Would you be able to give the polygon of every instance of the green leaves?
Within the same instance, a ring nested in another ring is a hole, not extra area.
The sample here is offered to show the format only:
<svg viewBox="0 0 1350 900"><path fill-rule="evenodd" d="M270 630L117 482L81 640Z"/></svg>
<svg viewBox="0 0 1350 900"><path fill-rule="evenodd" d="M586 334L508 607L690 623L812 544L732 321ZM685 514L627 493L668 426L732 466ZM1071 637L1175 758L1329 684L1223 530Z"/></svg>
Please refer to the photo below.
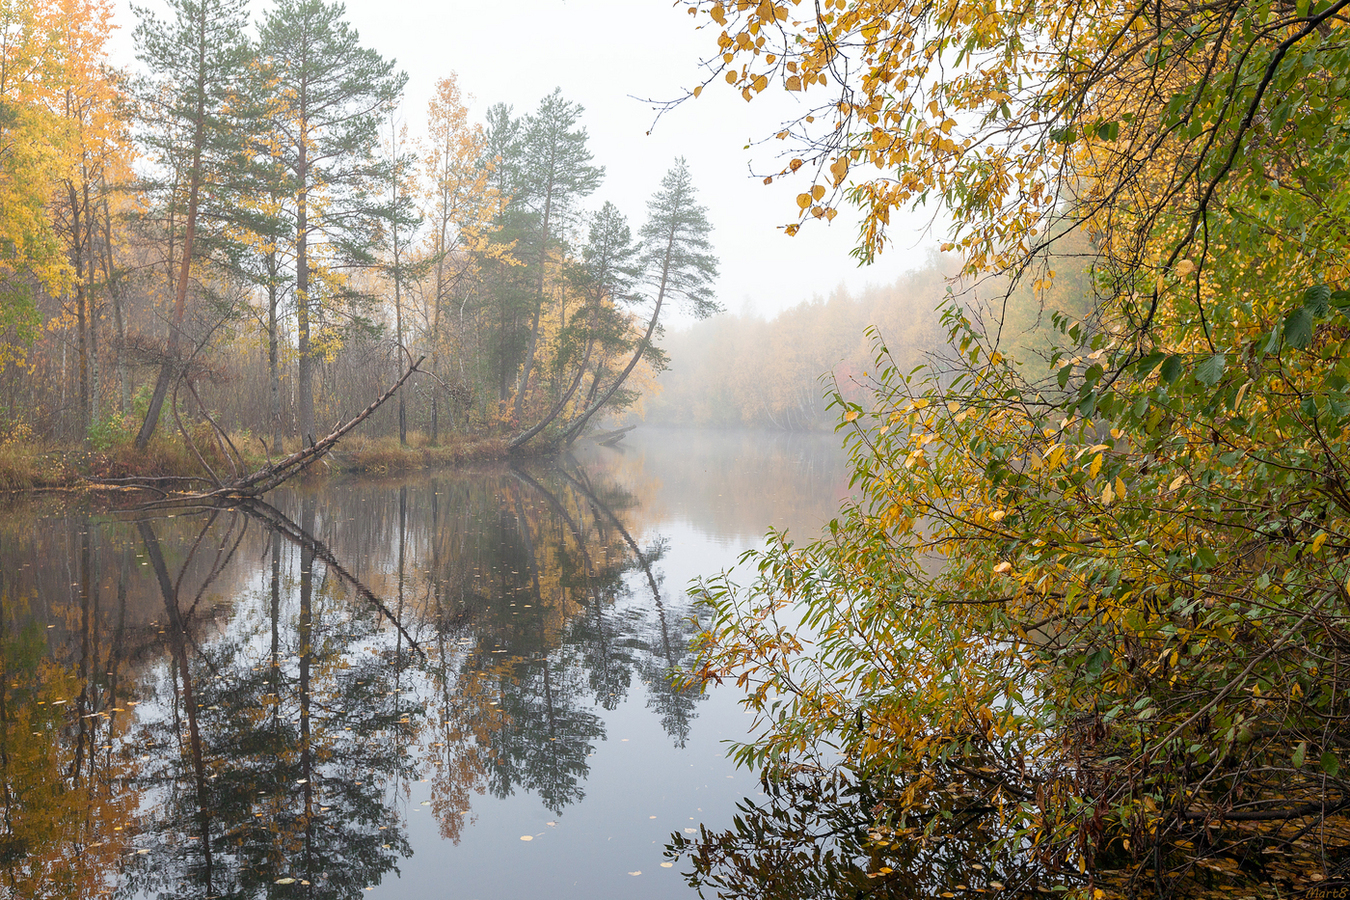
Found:
<svg viewBox="0 0 1350 900"><path fill-rule="evenodd" d="M1212 386L1218 384L1224 372L1227 360L1226 354L1216 353L1201 362L1195 369L1195 379L1202 384Z"/></svg>
<svg viewBox="0 0 1350 900"><path fill-rule="evenodd" d="M1308 306L1299 306L1289 311L1284 320L1283 325L1284 341L1286 345L1295 349L1305 349L1311 342L1317 319L1313 311Z"/></svg>
<svg viewBox="0 0 1350 900"><path fill-rule="evenodd" d="M1182 371L1183 364L1181 356L1174 354L1169 356L1163 361L1160 372L1160 376L1163 382L1170 385L1175 382L1180 375Z"/></svg>

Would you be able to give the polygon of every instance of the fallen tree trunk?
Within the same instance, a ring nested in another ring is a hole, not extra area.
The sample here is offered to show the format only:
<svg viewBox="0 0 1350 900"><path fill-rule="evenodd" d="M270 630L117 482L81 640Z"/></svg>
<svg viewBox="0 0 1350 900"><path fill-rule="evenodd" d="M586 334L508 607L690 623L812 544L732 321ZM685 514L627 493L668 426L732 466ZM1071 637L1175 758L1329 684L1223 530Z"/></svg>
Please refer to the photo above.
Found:
<svg viewBox="0 0 1350 900"><path fill-rule="evenodd" d="M258 497L299 474L327 454L341 438L358 426L386 401L391 398L415 371L426 356L422 356L408 368L398 380L379 397L353 418L339 425L329 434L317 442L309 435L309 445L281 460L269 464L251 474L219 485L211 490L199 493L166 495L164 499L153 504L217 500L235 500ZM166 493L155 484L166 480L158 477L148 477L143 479L127 478L103 481L92 479L96 483L112 483L142 487Z"/></svg>
<svg viewBox="0 0 1350 900"><path fill-rule="evenodd" d="M635 429L638 425L630 425L611 431L592 436L597 443L605 446L612 446L625 437L627 433Z"/></svg>

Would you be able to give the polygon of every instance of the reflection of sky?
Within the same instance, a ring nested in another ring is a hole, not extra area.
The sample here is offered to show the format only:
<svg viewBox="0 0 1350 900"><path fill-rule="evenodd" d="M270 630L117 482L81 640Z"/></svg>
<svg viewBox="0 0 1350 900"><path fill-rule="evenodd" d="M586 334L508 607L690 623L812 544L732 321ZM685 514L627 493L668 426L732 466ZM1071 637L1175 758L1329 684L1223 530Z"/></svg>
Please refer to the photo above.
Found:
<svg viewBox="0 0 1350 900"><path fill-rule="evenodd" d="M637 677L623 702L614 711L591 707L603 722L605 738L598 742L584 786L585 799L555 816L537 797L521 792L503 800L484 795L473 798L472 824L457 847L443 842L423 800L429 799L429 784L414 784L407 819L413 857L400 862L401 878L372 892L372 897L448 897L484 900L535 895L552 898L695 897L676 867L662 868L664 846L671 832L703 824L727 828L737 800L760 789L755 777L728 761L724 741L743 738L750 718L737 704L734 689L715 690L697 706L686 747L677 749L648 705L649 695ZM655 566L667 610L687 610L685 588L692 579L731 567L743 551L763 541L722 534L706 507L693 505L663 521L641 523L633 538L645 549L660 536L670 548ZM649 590L640 571L627 574L633 604L649 603Z"/></svg>
<svg viewBox="0 0 1350 900"><path fill-rule="evenodd" d="M551 898L692 897L677 868L662 868L663 848L671 832L705 822L727 827L736 799L759 790L755 779L726 760L720 740L742 736L748 716L738 708L730 691L717 692L698 707L686 749L676 749L646 705L647 694L638 685L613 713L596 707L608 737L597 745L585 787L585 799L555 815L534 796L521 792L505 799L475 797L471 824L457 847L441 840L429 808L419 804L430 797L429 784L415 783L406 810L413 856L400 862L401 878L372 892L373 897L451 897L465 900L538 896Z"/></svg>
<svg viewBox="0 0 1350 900"><path fill-rule="evenodd" d="M809 540L836 513L840 502L848 493L848 469L841 436L831 433L802 435L770 432L667 429L641 426L625 437L618 452L583 442L576 451L583 464L603 467L635 494L646 512L644 527L666 533L681 525L702 539L689 549L697 554L709 550L707 539L739 551L759 542L767 528L787 529L799 542Z"/></svg>
<svg viewBox="0 0 1350 900"><path fill-rule="evenodd" d="M428 807L429 784L414 784L406 818L413 856L400 862L401 878L377 888L372 897L452 897L466 900L534 896L554 898L695 897L676 867L662 868L664 846L671 832L706 824L714 828L728 828L737 799L760 791L755 777L728 761L724 741L744 738L750 718L738 705L734 688L715 690L696 710L686 747L677 749L648 705L649 695L637 677L624 701L613 711L592 707L603 722L605 738L598 742L584 786L585 799L555 815L536 797L519 791L505 800L482 795L473 799L472 824L457 847L442 841ZM816 511L833 509L845 481L841 454L830 458L834 436L776 440L776 448L827 471L810 485L793 485L791 476L773 468L775 454L755 439L680 433L676 449L670 432L639 433L624 453L582 446L577 453L587 468L626 483L651 517L635 516L634 539L645 549L660 537L669 547L655 568L667 610L687 610L686 588L691 580L732 567L747 548L763 546L761 533L768 524L804 529L825 519ZM757 509L767 504L774 517L751 530L736 497L753 497ZM630 604L651 602L642 573L629 572ZM704 471L727 481L694 491L684 486Z"/></svg>

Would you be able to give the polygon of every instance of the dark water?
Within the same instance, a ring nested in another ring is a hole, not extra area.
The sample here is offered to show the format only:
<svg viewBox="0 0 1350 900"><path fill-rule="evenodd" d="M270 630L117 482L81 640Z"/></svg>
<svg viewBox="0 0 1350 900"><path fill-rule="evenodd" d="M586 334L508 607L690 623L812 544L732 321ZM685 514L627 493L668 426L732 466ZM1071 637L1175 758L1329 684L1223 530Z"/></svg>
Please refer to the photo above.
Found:
<svg viewBox="0 0 1350 900"><path fill-rule="evenodd" d="M338 480L276 492L265 505L241 509L132 513L104 500L18 502L0 514L0 898L189 897L689 897L678 867L662 867L668 835L698 826L727 827L737 801L758 795L758 781L726 762L722 740L743 737L749 722L730 688L702 695L675 690L665 675L685 661L696 628L686 582L730 565L772 525L810 534L832 513L847 484L835 439L638 431L621 452L588 446L562 462L441 472L404 481Z"/></svg>

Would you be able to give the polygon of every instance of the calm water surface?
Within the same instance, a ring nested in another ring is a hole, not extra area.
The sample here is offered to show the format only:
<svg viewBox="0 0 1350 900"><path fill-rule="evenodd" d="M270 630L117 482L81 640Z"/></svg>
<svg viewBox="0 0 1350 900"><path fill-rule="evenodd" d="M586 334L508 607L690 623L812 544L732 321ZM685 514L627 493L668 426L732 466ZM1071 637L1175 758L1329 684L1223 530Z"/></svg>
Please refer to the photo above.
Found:
<svg viewBox="0 0 1350 900"><path fill-rule="evenodd" d="M30 501L0 509L0 898L506 897L595 898L692 896L678 869L661 867L667 837L702 823L726 828L737 800L758 794L758 782L726 761L722 741L745 736L749 721L731 689L701 695L673 690L665 674L685 661L694 630L687 582L729 566L772 525L807 536L834 512L848 478L835 438L638 431L621 451L589 446L559 463L489 467L397 480L341 480L278 492L251 509L135 513L95 502Z"/></svg>

